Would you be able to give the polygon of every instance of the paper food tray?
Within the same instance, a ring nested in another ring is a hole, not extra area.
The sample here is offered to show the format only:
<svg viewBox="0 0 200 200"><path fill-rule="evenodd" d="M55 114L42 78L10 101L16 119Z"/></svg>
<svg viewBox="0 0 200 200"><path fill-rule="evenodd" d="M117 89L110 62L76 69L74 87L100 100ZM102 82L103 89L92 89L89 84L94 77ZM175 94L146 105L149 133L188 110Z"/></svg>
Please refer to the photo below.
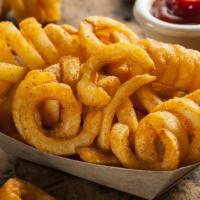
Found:
<svg viewBox="0 0 200 200"><path fill-rule="evenodd" d="M0 147L6 152L29 161L49 167L66 172L85 179L119 190L135 195L148 199L152 199L163 192L178 181L181 178L193 169L199 165L199 164L192 165L185 167L172 171L166 171L162 172L156 171L149 171L129 169L92 164L63 157L61 157L42 152L34 148L16 140L4 134L0 133Z"/></svg>

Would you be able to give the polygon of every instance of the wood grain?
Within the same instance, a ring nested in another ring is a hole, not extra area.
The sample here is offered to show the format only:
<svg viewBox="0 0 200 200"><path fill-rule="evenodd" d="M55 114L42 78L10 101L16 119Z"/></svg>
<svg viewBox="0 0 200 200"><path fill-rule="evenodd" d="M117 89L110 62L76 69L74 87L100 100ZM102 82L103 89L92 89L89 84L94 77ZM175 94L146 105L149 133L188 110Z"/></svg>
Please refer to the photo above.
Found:
<svg viewBox="0 0 200 200"><path fill-rule="evenodd" d="M21 178L36 184L55 196L57 200L83 200L81 199L88 200L131 200L129 199L138 200L142 200L140 198L99 185L55 170L50 169L19 159L18 158L15 168L15 175ZM132 16L132 5L130 1L126 0L63 0L62 13L62 19L60 23L68 23L78 27L79 22L85 17L91 15L99 15L112 17L121 21L125 23L140 35L142 34L141 30L134 21L134 19ZM196 200L200 199L200 168L197 169L184 178L174 187L169 191L156 199L163 200ZM7 171L6 176L13 176L13 174Z"/></svg>

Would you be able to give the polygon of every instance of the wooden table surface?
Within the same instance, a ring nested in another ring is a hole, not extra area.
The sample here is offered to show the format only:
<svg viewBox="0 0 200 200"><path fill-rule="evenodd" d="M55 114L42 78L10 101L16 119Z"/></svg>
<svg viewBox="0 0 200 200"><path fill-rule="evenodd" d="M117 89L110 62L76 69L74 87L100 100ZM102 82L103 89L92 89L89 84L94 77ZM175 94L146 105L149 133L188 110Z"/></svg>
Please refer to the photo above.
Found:
<svg viewBox="0 0 200 200"><path fill-rule="evenodd" d="M141 198L108 188L67 174L50 169L19 159L18 159L14 168L14 170L6 170L6 177L11 176L16 176L36 184L43 188L51 194L55 196L57 200L82 200L80 199L89 200L127 200L131 199L136 200L142 199ZM63 0L62 12L63 14L61 23L68 23L77 26L82 19L86 16L93 15L100 15L112 17L121 21L125 23L129 26L136 32L140 35L142 33L140 28L136 24L132 16L132 8L131 1L125 0ZM163 200L195 200L200 199L200 168L197 169L184 178L174 187L169 191L163 195L156 199Z"/></svg>

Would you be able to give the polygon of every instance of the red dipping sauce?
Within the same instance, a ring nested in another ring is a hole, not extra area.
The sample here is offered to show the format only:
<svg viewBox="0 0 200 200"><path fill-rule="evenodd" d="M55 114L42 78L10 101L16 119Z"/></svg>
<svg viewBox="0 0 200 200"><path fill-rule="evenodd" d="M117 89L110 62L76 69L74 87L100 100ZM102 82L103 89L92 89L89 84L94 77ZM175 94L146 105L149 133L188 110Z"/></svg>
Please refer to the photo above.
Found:
<svg viewBox="0 0 200 200"><path fill-rule="evenodd" d="M154 16L159 19L168 22L178 24L200 24L200 0L155 0L154 4L153 4L151 12L152 12L153 16Z"/></svg>

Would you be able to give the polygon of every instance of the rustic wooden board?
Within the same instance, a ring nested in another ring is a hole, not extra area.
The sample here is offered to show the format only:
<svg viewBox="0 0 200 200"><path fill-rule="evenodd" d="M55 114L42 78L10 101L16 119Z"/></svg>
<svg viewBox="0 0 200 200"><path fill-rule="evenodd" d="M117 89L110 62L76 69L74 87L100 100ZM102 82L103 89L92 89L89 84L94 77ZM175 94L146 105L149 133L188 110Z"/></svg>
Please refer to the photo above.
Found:
<svg viewBox="0 0 200 200"><path fill-rule="evenodd" d="M34 183L43 188L50 193L55 196L57 200L82 200L80 199L89 200L112 200L110 199L127 200L132 199L137 200L142 199L137 197L114 190L67 174L50 169L25 161L18 159L14 170L15 176L16 176ZM136 24L132 16L132 4L127 0L63 0L62 12L63 14L61 23L68 23L77 26L82 19L87 16L92 15L99 15L112 17L121 21L122 21L132 28L135 32L141 35L141 30ZM200 199L200 167L183 179L174 187L169 191L156 199L165 200L195 200ZM14 174L9 171L8 169L6 177Z"/></svg>

